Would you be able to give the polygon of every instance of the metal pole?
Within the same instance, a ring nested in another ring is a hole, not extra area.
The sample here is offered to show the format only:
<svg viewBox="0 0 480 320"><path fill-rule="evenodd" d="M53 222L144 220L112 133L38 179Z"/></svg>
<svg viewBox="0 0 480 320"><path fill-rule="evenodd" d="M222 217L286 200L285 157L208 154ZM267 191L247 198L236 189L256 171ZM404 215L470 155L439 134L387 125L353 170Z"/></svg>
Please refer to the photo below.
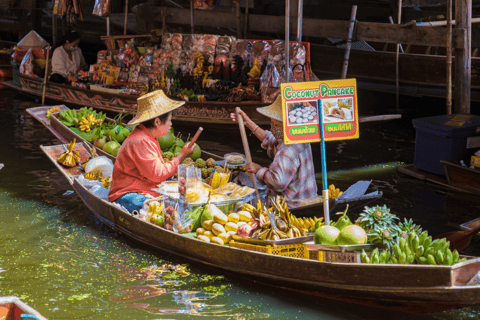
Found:
<svg viewBox="0 0 480 320"><path fill-rule="evenodd" d="M127 35L127 31L128 17L128 0L126 0L125 6L125 10L124 27L124 35Z"/></svg>
<svg viewBox="0 0 480 320"><path fill-rule="evenodd" d="M297 41L300 42L302 41L302 35L303 17L303 0L298 0L297 25Z"/></svg>
<svg viewBox="0 0 480 320"><path fill-rule="evenodd" d="M246 39L247 37L248 26L249 10L249 0L246 0L245 17L244 32L243 34Z"/></svg>
<svg viewBox="0 0 480 320"><path fill-rule="evenodd" d="M397 43L396 48L396 107L398 111L400 107L399 94L399 51L400 45L401 44ZM398 15L397 24L401 24L402 3L402 0L398 0Z"/></svg>
<svg viewBox="0 0 480 320"><path fill-rule="evenodd" d="M452 0L447 0L447 43L446 47L447 53L446 57L447 57L446 63L447 71L446 75L447 79L447 84L446 113L448 114L452 114L452 49L451 45L452 41Z"/></svg>
<svg viewBox="0 0 480 320"><path fill-rule="evenodd" d="M191 0L190 3L190 19L191 29L191 33L194 34L194 0Z"/></svg>
<svg viewBox="0 0 480 320"><path fill-rule="evenodd" d="M355 23L357 8L355 4L352 8L350 23L347 40L346 47L346 49L344 57L344 63L343 65L341 78L344 79L346 78L349 61L349 58L351 49L351 45Z"/></svg>
<svg viewBox="0 0 480 320"><path fill-rule="evenodd" d="M286 79L286 83L290 82L289 81L289 42L290 22L290 2L291 1L287 0L285 2L285 65Z"/></svg>
<svg viewBox="0 0 480 320"><path fill-rule="evenodd" d="M322 100L318 98L317 103L317 111L319 116L319 120L321 137L320 145L321 149L322 174L323 186L322 196L323 196L324 220L326 225L330 225L329 206L329 193L327 179L326 156L325 146L324 131L324 117L322 104Z"/></svg>

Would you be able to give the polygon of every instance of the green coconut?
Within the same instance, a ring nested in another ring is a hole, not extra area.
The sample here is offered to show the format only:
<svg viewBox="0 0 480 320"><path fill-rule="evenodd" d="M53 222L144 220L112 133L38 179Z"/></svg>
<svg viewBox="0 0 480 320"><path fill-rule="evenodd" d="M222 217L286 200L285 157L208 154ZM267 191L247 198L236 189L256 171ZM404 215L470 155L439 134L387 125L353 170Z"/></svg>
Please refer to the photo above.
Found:
<svg viewBox="0 0 480 320"><path fill-rule="evenodd" d="M169 133L163 136L157 138L161 150L168 150L174 143L176 139L172 131L169 132Z"/></svg>
<svg viewBox="0 0 480 320"><path fill-rule="evenodd" d="M190 157L191 158L195 161L200 158L201 154L201 150L199 146L197 144L192 154Z"/></svg>

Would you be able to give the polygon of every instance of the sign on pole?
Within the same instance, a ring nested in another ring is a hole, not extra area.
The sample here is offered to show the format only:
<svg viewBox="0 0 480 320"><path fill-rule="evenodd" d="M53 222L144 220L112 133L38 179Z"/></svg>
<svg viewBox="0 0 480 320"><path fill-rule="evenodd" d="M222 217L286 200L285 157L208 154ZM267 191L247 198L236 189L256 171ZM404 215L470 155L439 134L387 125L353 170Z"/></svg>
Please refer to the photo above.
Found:
<svg viewBox="0 0 480 320"><path fill-rule="evenodd" d="M326 163L325 141L336 140L357 139L359 135L356 79L351 79L281 84L282 110L283 115L284 139L285 144L320 142L321 150L323 190L322 195L324 200L329 198ZM330 222L329 211L329 200L323 201L325 222L328 226Z"/></svg>
<svg viewBox="0 0 480 320"><path fill-rule="evenodd" d="M338 140L355 139L359 138L358 116L356 79L345 79L343 80L337 80L295 83L287 83L281 84L282 103L283 107L284 141L287 144L314 142L320 142L322 139L320 130L319 107L323 112L323 123L325 134L325 141Z"/></svg>

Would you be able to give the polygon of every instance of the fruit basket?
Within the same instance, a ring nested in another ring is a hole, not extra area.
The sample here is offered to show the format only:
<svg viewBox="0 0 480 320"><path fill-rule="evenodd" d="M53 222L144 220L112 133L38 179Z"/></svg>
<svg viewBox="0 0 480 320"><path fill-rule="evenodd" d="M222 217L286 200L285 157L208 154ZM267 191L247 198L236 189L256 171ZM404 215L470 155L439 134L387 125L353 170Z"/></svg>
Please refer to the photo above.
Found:
<svg viewBox="0 0 480 320"><path fill-rule="evenodd" d="M310 235L299 237L290 238L277 240L270 240L258 239L236 235L232 235L232 239L238 242L251 244L263 246L275 246L293 244L297 244L309 242L313 242L313 235Z"/></svg>

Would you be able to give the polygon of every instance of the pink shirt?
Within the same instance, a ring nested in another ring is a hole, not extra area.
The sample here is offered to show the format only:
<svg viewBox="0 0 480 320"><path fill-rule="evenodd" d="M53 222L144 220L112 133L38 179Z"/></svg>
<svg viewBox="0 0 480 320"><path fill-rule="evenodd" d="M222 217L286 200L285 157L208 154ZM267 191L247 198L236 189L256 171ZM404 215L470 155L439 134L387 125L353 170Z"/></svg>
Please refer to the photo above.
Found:
<svg viewBox="0 0 480 320"><path fill-rule="evenodd" d="M108 197L109 201L114 201L125 194L130 193L138 193L155 197L160 195L151 189L175 174L180 161L176 158L169 162L165 163L161 154L161 150L157 140L143 124L139 124L130 134L123 143L118 153L115 163L112 175L112 182Z"/></svg>

